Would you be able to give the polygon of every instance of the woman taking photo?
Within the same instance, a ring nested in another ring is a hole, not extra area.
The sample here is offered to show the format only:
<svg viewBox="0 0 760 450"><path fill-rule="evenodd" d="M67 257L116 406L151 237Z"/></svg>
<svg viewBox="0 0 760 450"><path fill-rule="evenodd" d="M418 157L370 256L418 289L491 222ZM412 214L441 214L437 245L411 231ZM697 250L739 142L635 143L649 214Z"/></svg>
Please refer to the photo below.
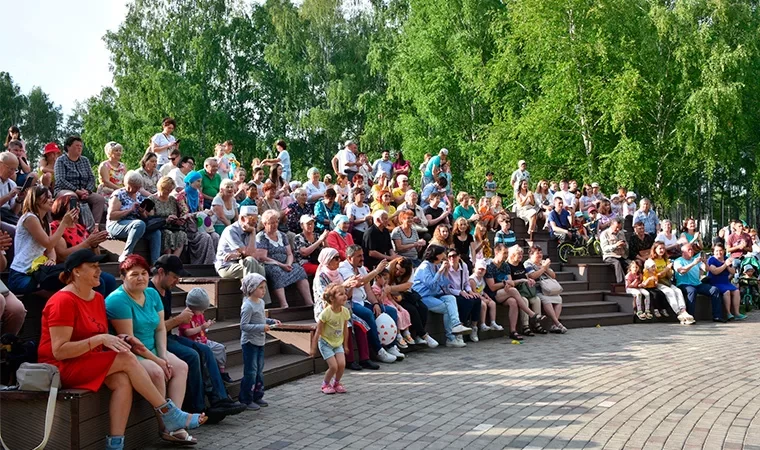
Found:
<svg viewBox="0 0 760 450"><path fill-rule="evenodd" d="M104 383L111 391L109 410L110 425L105 447L108 450L124 449L124 435L128 421L135 391L148 401L156 411L160 424L166 430L163 437L175 441L184 436L182 429L191 425L201 425L206 419L201 415L191 415L182 411L171 400L167 401L161 391L155 387L148 373L134 355L145 351L145 347L140 340L129 334L116 336L109 334L104 299L94 288L98 287L100 270L98 263L105 257L96 255L86 248L70 254L64 265L64 272L60 274L61 282L66 286L48 299L42 314L42 329L38 355L38 362L52 364L59 369L62 389L84 389L96 393Z"/></svg>
<svg viewBox="0 0 760 450"><path fill-rule="evenodd" d="M157 168L157 157L155 153L147 152L140 162L141 168L136 171L140 174L143 180L143 186L141 192L142 195L149 196L157 192L157 184L161 177L161 173Z"/></svg>
<svg viewBox="0 0 760 450"><path fill-rule="evenodd" d="M51 235L47 218L53 204L53 197L49 190L43 186L38 186L28 191L23 203L22 214L16 226L16 234L14 240L14 257L11 263L8 287L10 291L17 295L26 294L40 290L45 290L54 292L60 290L63 286L58 279L58 275L63 269L62 265L56 265L57 256L55 250L56 245L63 235L64 231L77 223L79 210L75 209L64 214L56 231Z"/></svg>
<svg viewBox="0 0 760 450"><path fill-rule="evenodd" d="M285 287L295 284L301 294L305 307L313 304L306 273L300 265L294 262L294 257L286 234L278 230L280 219L279 215L276 211L270 210L261 215L261 219L264 229L256 235L257 259L265 264L266 275L273 294L278 299L281 309L289 306L285 296Z"/></svg>
<svg viewBox="0 0 760 450"><path fill-rule="evenodd" d="M132 336L143 345L133 347L133 351L140 357L139 362L144 368L162 399L168 397L177 407L181 408L185 393L188 369L187 364L168 351L166 347L167 340L163 305L157 290L147 287L150 280L150 268L145 258L132 253L120 264L119 269L123 284L107 297L105 303L105 310L111 325L117 334ZM182 428L195 429L205 422L206 418L202 413L185 416L185 422L181 423L178 431L172 433L166 423L167 431L161 431L162 438L169 440L179 440L183 442L195 442Z"/></svg>
<svg viewBox="0 0 760 450"><path fill-rule="evenodd" d="M104 149L107 159L100 164L98 169L100 182L97 192L107 198L116 190L124 187L124 177L126 173L126 166L121 161L123 150L122 145L112 141L106 144Z"/></svg>
<svg viewBox="0 0 760 450"><path fill-rule="evenodd" d="M324 230L318 237L315 232L315 219L311 216L301 216L300 221L302 232L294 237L294 249L299 263L304 269L309 276L315 276L318 266L318 256L323 248L329 232Z"/></svg>
<svg viewBox="0 0 760 450"><path fill-rule="evenodd" d="M170 195L175 190L175 184L172 178L167 176L160 179L157 186L157 194L150 197L154 202L154 217L163 217L166 221L166 225L161 230L162 241L161 254L172 254L179 257L182 253L188 239L184 227L186 219L183 216L182 212L176 199Z"/></svg>
<svg viewBox="0 0 760 450"><path fill-rule="evenodd" d="M709 283L718 288L723 298L724 306L727 314L726 320L742 320L746 319L746 315L740 313L740 297L738 288L731 283L730 278L735 274L736 270L734 266L734 258L725 258L726 251L723 244L718 243L713 246L713 255L707 261Z"/></svg>
<svg viewBox="0 0 760 450"><path fill-rule="evenodd" d="M328 188L325 192L325 196L315 204L316 228L317 232L329 231L332 227L332 222L335 217L341 214L341 208L336 199L337 195L334 189Z"/></svg>
<svg viewBox="0 0 760 450"><path fill-rule="evenodd" d="M235 199L235 184L233 180L229 179L223 179L221 183L219 192L212 201L212 210L216 219L214 226L215 232L220 235L226 227L238 220L238 211L239 207Z"/></svg>
<svg viewBox="0 0 760 450"><path fill-rule="evenodd" d="M69 255L77 251L86 249L91 251L97 255L100 254L99 244L105 241L108 236L108 232L103 230L90 234L82 224L76 223L72 226L64 229L62 239L59 239L55 246L55 251L57 259L57 263L63 263ZM68 194L62 194L54 201L51 212L51 217L53 220L50 224L51 231L55 233L61 225L61 222L70 209L70 202L72 198L76 199L76 195L73 192ZM100 284L95 288L104 298L116 289L116 281L114 276L105 272L101 272L100 277Z"/></svg>
<svg viewBox="0 0 760 450"><path fill-rule="evenodd" d="M456 298L448 293L448 279L449 263L446 257L446 248L433 245L426 249L422 263L413 275L413 289L421 296L423 303L427 306L429 311L443 315L444 328L447 341L445 346L461 348L465 346L463 341L456 338L455 334L470 333L471 329L462 325L458 312Z"/></svg>
<svg viewBox="0 0 760 450"><path fill-rule="evenodd" d="M149 240L150 255L151 261L155 261L161 254L161 230L155 230L147 231L145 219L154 214L153 210L149 211L141 205L147 198L140 193L142 186L142 178L136 171L130 171L124 177L125 187L112 192L107 215L106 228L110 236L116 239L126 240L126 245L118 261L123 261L128 255L133 254L138 241L143 238Z"/></svg>

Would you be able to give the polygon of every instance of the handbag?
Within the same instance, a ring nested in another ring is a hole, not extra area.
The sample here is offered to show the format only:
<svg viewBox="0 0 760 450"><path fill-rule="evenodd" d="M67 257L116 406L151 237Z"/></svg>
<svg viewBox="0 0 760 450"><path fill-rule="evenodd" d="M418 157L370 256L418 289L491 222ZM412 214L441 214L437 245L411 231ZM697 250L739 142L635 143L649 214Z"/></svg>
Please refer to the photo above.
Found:
<svg viewBox="0 0 760 450"><path fill-rule="evenodd" d="M163 229L166 225L166 219L163 217L150 217L145 220L146 226L145 232L150 232Z"/></svg>
<svg viewBox="0 0 760 450"><path fill-rule="evenodd" d="M529 299L537 296L537 290L535 286L529 286L528 283L521 283L517 285L518 292L524 297Z"/></svg>
<svg viewBox="0 0 760 450"><path fill-rule="evenodd" d="M548 277L539 280L539 285L541 288L543 294L547 296L557 296L563 292L563 287L555 279Z"/></svg>
<svg viewBox="0 0 760 450"><path fill-rule="evenodd" d="M16 373L18 384L18 389L22 391L31 391L44 392L49 391L45 418L44 435L40 444L33 449L40 450L45 448L51 434L56 405L57 392L60 387L60 374L57 367L51 364L37 363L28 363L26 362L21 364ZM0 435L0 444L4 450L9 450L5 444Z"/></svg>

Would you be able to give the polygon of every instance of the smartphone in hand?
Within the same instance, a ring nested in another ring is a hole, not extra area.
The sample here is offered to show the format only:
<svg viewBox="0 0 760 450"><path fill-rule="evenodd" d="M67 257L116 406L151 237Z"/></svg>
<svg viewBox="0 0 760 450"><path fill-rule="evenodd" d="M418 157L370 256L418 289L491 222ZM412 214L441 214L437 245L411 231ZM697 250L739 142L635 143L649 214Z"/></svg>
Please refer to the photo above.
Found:
<svg viewBox="0 0 760 450"><path fill-rule="evenodd" d="M154 208L155 204L150 198L146 198L141 202L140 207L146 211L147 212L149 212Z"/></svg>
<svg viewBox="0 0 760 450"><path fill-rule="evenodd" d="M78 199L75 197L77 196L70 196L69 199L69 210L73 210L77 208L78 206Z"/></svg>

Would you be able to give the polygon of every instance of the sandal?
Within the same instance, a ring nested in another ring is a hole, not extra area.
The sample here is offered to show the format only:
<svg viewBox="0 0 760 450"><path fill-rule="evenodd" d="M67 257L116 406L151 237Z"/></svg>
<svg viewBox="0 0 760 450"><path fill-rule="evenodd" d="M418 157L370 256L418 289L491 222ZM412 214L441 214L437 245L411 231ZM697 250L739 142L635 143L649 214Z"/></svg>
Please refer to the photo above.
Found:
<svg viewBox="0 0 760 450"><path fill-rule="evenodd" d="M522 336L515 331L509 333L509 338L513 340L521 341L523 340L523 336Z"/></svg>
<svg viewBox="0 0 760 450"><path fill-rule="evenodd" d="M197 444L197 440L187 433L187 431L183 429L180 429L175 431L170 432L165 430L160 432L160 438L167 442L184 446L189 446Z"/></svg>
<svg viewBox="0 0 760 450"><path fill-rule="evenodd" d="M532 337L536 335L531 331L531 329L530 328L525 328L524 330L523 328L522 334L523 336L527 336Z"/></svg>
<svg viewBox="0 0 760 450"><path fill-rule="evenodd" d="M533 330L534 330L534 332L541 334L548 334L548 332L547 330L543 329L539 322L535 322Z"/></svg>
<svg viewBox="0 0 760 450"><path fill-rule="evenodd" d="M642 321L646 320L646 314L642 311L638 311L636 314L637 318Z"/></svg>
<svg viewBox="0 0 760 450"><path fill-rule="evenodd" d="M187 428L188 429L195 429L199 427L208 420L208 417L203 414L190 414L183 411L174 404L172 400L168 400L167 403L155 409L156 411L168 431L174 431Z"/></svg>

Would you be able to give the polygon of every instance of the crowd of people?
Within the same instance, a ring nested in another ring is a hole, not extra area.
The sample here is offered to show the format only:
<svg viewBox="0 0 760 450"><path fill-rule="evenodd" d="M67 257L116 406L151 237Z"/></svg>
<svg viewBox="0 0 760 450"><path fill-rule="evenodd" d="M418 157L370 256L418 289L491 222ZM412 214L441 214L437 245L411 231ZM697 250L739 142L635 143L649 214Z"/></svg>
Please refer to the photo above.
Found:
<svg viewBox="0 0 760 450"><path fill-rule="evenodd" d="M121 160L124 148L114 141L104 145L105 160L97 167L98 181L78 136L66 138L62 151L56 143L45 145L36 171L31 167L18 128L12 127L0 158L0 270L9 270L8 290L0 299L0 315L4 332L19 333L26 311L16 295L43 290L55 292L43 311L40 361L54 363L61 369L63 387L98 390L103 384L113 391L108 449L122 448L133 388L156 408L162 439L183 444L195 441L186 431L230 415L263 407L264 334L279 323L267 317L265 307L289 308L287 288L296 290L305 306L312 305L317 329L312 347L329 365L321 389L326 395L347 392L341 381L344 370L379 369L376 361L389 364L404 359L408 346L438 347L439 343L427 332L428 313L442 314L446 347L466 348L465 338L477 343L479 332L504 329L511 340L549 333L563 334L561 287L541 247L533 245L533 235L544 228L560 242L599 236L603 261L614 267L616 278L634 298L635 315L642 321L675 314L683 324L693 324L697 294L709 295L715 321L742 320L735 273L754 278L758 265L741 263L760 251L760 239L738 220L720 232L709 258L695 219L685 221L679 236L669 220L660 221L650 201L622 188L608 199L596 183L580 186L573 180L533 182L523 160L509 179L512 189L506 195L489 171L479 192L454 191L447 148L428 156L419 168L420 189L411 188L412 165L401 152L383 152L373 163L349 140L332 160L332 175L312 166L303 182L294 179L286 141L276 142L277 155L250 163L250 173L235 155L233 141L221 143L198 171L194 157L182 155L174 119L165 118L162 131L152 137L138 168L130 171ZM186 273L181 260L213 266L221 278L240 279L243 302L240 321L244 371L239 403L228 397L225 347L205 336L214 323L203 316L211 303L203 289L189 291L184 312L171 315L171 290ZM123 285L99 269L101 243L108 239L126 241L118 260ZM376 318L387 315L398 330L394 341L381 340ZM511 224L514 215L527 224L527 248L520 245ZM496 323L496 304L508 305L508 323ZM140 239L148 243L149 260L134 253ZM502 197L515 198L509 214Z"/></svg>

